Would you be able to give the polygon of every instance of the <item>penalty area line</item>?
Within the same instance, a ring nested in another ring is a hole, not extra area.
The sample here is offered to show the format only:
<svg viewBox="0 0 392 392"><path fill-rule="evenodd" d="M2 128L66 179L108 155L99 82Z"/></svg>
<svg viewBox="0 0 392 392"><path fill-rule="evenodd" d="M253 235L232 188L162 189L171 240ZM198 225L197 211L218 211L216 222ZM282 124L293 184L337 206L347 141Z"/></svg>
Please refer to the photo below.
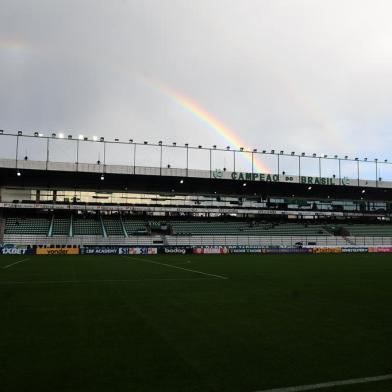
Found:
<svg viewBox="0 0 392 392"><path fill-rule="evenodd" d="M20 260L16 262L9 264L3 267L2 268L2 269L6 269L12 266L23 262L29 260L29 258L25 258L25 259Z"/></svg>
<svg viewBox="0 0 392 392"><path fill-rule="evenodd" d="M388 380L392 380L392 374L387 374L385 375L377 376L351 379L320 383L298 386L287 387L264 390L254 391L257 392L299 392L316 390L336 387L341 386L361 384L374 382L378 382Z"/></svg>
<svg viewBox="0 0 392 392"><path fill-rule="evenodd" d="M178 269L181 270L200 274L216 278L225 280L229 279L228 277L220 275L212 274L196 270L181 267L169 264L159 262L150 260L148 259L137 258L129 256L123 256L125 257L134 260L142 262L154 264L164 266L170 268Z"/></svg>

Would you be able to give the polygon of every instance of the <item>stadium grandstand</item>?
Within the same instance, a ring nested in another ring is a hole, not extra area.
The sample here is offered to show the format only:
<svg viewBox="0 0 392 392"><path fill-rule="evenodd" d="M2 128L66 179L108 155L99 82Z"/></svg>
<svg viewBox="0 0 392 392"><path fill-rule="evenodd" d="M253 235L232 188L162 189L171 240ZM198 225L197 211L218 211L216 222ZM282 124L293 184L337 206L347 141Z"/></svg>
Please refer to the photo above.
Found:
<svg viewBox="0 0 392 392"><path fill-rule="evenodd" d="M342 159L288 154L262 151L261 157L269 155L278 158L277 174L262 174L253 163L256 159L257 150L252 151L252 166L242 171L238 167L243 150L222 152L234 154L233 170L213 167L212 156L220 149L196 147L158 144L113 142L95 138L82 137L75 139L54 134L50 138L37 133L29 135L5 133L1 131L0 137L15 158L0 159L0 242L5 246L50 247L119 246L134 247L248 247L252 249L271 248L392 246L391 200L392 183L379 177L380 163L375 159L376 179L360 178L360 159L351 160L358 166L358 178L342 175ZM306 167L300 172L288 174L279 171L279 160L286 156L299 161L301 171L301 159L315 158L319 165L319 177L305 176ZM132 165L114 165L107 163L107 146L122 144L133 150ZM92 163L80 161L79 152L83 143L93 143L104 149L104 160ZM182 167L162 166L163 148L186 151L186 163ZM138 165L136 154L137 148L151 148L160 153L159 167ZM28 143L39 141L47 150L40 159L30 160L28 156L22 156L19 150L22 140ZM59 156L53 149L56 142L69 143L76 147L76 163L69 158L59 162L50 158ZM193 151L199 152L205 150L210 155L208 170L190 168L188 155ZM337 173L329 177L321 172L321 159L331 159L337 163Z"/></svg>

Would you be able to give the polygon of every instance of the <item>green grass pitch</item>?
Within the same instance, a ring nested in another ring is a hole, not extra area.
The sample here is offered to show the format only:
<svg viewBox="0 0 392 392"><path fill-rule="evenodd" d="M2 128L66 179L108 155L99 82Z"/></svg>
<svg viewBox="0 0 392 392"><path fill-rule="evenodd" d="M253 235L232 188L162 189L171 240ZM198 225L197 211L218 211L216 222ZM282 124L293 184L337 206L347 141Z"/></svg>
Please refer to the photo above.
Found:
<svg viewBox="0 0 392 392"><path fill-rule="evenodd" d="M392 256L385 254L317 255L249 255L85 256L0 256L0 392L27 391L86 392L90 391L247 392L388 374L392 374ZM342 392L369 392L392 391L392 380L366 384L330 388L325 391Z"/></svg>

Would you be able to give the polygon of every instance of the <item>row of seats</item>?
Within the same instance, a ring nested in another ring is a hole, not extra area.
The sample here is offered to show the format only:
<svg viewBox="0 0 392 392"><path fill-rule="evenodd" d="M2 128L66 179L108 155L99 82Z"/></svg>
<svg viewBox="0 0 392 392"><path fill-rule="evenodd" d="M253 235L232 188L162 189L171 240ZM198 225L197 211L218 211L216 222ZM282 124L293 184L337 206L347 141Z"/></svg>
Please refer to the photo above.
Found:
<svg viewBox="0 0 392 392"><path fill-rule="evenodd" d="M150 230L159 230L163 225L170 228L165 234L169 233L180 236L191 235L256 236L324 236L341 235L357 237L392 237L392 224L342 224L332 225L289 223L278 223L243 221L174 221L133 219L129 217L117 215L108 216L92 215L85 216L79 215L38 215L6 217L5 234L25 235L30 234L52 236L81 236L89 235L96 236L121 237L150 234ZM343 228L345 233L337 233Z"/></svg>
<svg viewBox="0 0 392 392"><path fill-rule="evenodd" d="M300 242L304 245L331 246L350 246L353 242L348 242L346 238L340 237L311 236L307 237L297 236L292 237L284 236L254 236L250 237L242 236L173 236L167 235L165 241L165 245L170 246L276 246L280 245L289 246L294 246ZM164 245L159 242L162 236L146 235L140 235L127 238L123 237L112 237L104 238L100 236L60 236L48 237L44 235L4 235L4 243L27 245L39 245L44 244L62 247L62 244L75 245L127 246L153 246ZM392 236L385 239L380 238L376 241L366 240L366 245L385 245L392 246ZM363 238L357 244L363 246Z"/></svg>
<svg viewBox="0 0 392 392"><path fill-rule="evenodd" d="M54 216L48 215L44 216L6 217L5 234L25 235L30 234L52 236L72 236L85 235L104 236L106 232L106 236L121 236L148 233L147 226L147 222L142 220L124 219L118 216L103 216L102 222L100 216L90 216L86 217L80 216L71 217L71 215L67 216Z"/></svg>
<svg viewBox="0 0 392 392"><path fill-rule="evenodd" d="M43 234L48 234L49 229L51 220L49 216L47 217L38 217L30 218L10 217L6 219L5 230L5 234L34 234L38 235Z"/></svg>
<svg viewBox="0 0 392 392"><path fill-rule="evenodd" d="M323 235L327 236L332 234L321 225L307 225L292 223L277 224L265 223L235 222L185 222L175 221L177 222L172 222L173 234L188 235L194 235L198 234L205 235L217 235L221 234L228 235L245 235L249 236L254 235L272 236L277 235Z"/></svg>
<svg viewBox="0 0 392 392"><path fill-rule="evenodd" d="M330 227L334 230L341 228L345 229L351 236L371 236L369 237L378 236L392 236L392 225L386 224L361 224L343 225L333 225Z"/></svg>

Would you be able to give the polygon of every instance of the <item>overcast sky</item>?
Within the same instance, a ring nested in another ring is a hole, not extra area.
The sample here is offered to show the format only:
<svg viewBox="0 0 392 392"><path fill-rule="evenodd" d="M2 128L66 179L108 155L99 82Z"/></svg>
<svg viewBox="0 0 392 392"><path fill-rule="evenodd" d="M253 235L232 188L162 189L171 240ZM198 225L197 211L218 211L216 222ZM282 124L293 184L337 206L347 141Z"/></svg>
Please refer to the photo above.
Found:
<svg viewBox="0 0 392 392"><path fill-rule="evenodd" d="M28 132L38 130L44 133L61 132L113 138L171 142L226 146L228 141L184 109L158 86L163 85L193 100L241 137L247 145L256 148L386 158L391 159L392 129L392 2L375 0L188 0L0 0L0 129Z"/></svg>

